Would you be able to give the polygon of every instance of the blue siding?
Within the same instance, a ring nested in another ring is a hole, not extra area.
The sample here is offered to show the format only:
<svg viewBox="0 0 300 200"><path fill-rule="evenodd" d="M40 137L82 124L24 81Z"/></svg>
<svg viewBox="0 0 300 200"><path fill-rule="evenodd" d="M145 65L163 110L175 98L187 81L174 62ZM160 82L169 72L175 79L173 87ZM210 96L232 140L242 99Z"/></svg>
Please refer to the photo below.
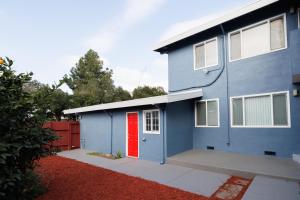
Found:
<svg viewBox="0 0 300 200"><path fill-rule="evenodd" d="M193 148L193 125L194 127L193 120L193 111L194 107L193 105L193 101L183 101L185 102L180 102L168 104L167 107L167 125L168 129L167 136L167 156L169 156L188 150Z"/></svg>
<svg viewBox="0 0 300 200"><path fill-rule="evenodd" d="M292 85L292 75L300 72L300 31L297 27L297 14L291 14L287 12L287 26L288 48L286 49L233 62L227 62L228 72L228 89L229 95L227 98L226 87L226 70L224 70L220 77L215 83L208 87L203 87L203 99L219 98L220 102L220 128L193 128L193 148L198 149L206 149L207 146L214 146L216 150L228 151L252 154L262 154L267 150L277 152L277 156L290 157L294 153L300 153L300 97L292 97L292 89L300 89L299 85ZM228 105L230 96L237 96L273 92L278 91L290 91L291 128L231 128L230 125ZM193 44L200 42L209 38L215 37L215 35L203 35L197 39L192 43L188 43L168 52L169 58L169 90L172 91L197 86L202 86L214 80L221 71L223 65L222 56L223 37L220 32L218 36L219 54L219 66L211 68L212 71L206 74L201 70L193 70ZM227 27L228 32L261 20L283 13L284 11L278 8L273 11L267 10L264 15L256 15L257 20L243 20L244 24L240 24L241 20L237 20L232 26L232 28ZM192 114L195 112L187 109L186 112ZM228 37L226 33L226 48ZM230 145L226 144L230 141Z"/></svg>
<svg viewBox="0 0 300 200"><path fill-rule="evenodd" d="M91 113L82 115L82 118L80 122L81 142L82 148L83 148L99 152L108 153L110 152L110 119L107 114L103 112L98 112L100 113Z"/></svg>
<svg viewBox="0 0 300 200"><path fill-rule="evenodd" d="M198 149L204 149L208 146L214 146L216 150L245 153L246 154L262 154L267 150L276 152L278 156L289 157L294 153L300 153L300 97L292 97L293 88L300 90L300 85L292 85L292 75L300 72L300 31L297 27L297 15L287 12L287 26L288 48L283 50L233 62L223 63L223 37L219 28L196 35L193 39L185 40L168 50L169 60L169 88L170 92L191 87L202 86L204 95L202 99L218 98L220 107L220 128L196 128L194 116L194 100L173 103L166 105L166 114L160 109L160 134L149 134L143 133L143 110L156 108L152 106L111 110L113 117L113 139L111 148L111 125L110 116L103 111L82 114L81 125L81 138L86 140L84 148L100 152L109 153L111 149L113 153L120 151L125 155L126 149L126 112L139 111L139 159L162 161L164 153L170 156L193 148ZM290 91L291 128L230 128L229 97L273 92ZM210 72L205 74L202 70L193 70L193 44L218 36L219 60L219 65L209 68ZM226 33L242 27L285 12L284 6L272 5L236 20L231 21L224 25ZM225 42L227 47L228 34L226 34ZM227 66L223 72L223 66ZM220 77L214 82L220 73Z"/></svg>
<svg viewBox="0 0 300 200"><path fill-rule="evenodd" d="M152 107L145 107L141 108L134 108L126 110L121 109L119 110L106 111L111 113L113 117L112 147L112 151L115 155L120 150L125 157L126 151L126 112L138 112L139 116L139 158L142 159L157 161L161 161L163 158L163 143L162 136L163 125L161 122L160 126L161 134L149 134L143 133L143 110L152 109L157 109ZM111 149L111 118L107 113L103 111L82 114L82 117L80 121L81 131L81 141L85 141L84 143L82 142L82 148L98 152L106 153L110 153ZM162 123L162 111L160 111L160 118ZM141 141L144 137L147 141Z"/></svg>

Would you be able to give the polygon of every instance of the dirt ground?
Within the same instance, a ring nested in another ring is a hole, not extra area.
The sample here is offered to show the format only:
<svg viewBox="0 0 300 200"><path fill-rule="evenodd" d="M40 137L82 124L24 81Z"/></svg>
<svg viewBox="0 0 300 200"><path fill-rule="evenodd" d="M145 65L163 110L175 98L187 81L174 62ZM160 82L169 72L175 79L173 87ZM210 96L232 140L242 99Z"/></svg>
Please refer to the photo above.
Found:
<svg viewBox="0 0 300 200"><path fill-rule="evenodd" d="M37 172L41 175L43 183L49 189L45 194L38 198L38 200L52 200L56 199L65 200L87 200L102 199L107 200L111 199L116 200L130 199L131 200L140 199L159 200L170 199L174 200L176 199L181 200L185 199L192 200L207 200L208 198L173 188L149 181L104 169L100 168L73 160L56 156L53 156L41 159L39 163L41 165L37 168Z"/></svg>

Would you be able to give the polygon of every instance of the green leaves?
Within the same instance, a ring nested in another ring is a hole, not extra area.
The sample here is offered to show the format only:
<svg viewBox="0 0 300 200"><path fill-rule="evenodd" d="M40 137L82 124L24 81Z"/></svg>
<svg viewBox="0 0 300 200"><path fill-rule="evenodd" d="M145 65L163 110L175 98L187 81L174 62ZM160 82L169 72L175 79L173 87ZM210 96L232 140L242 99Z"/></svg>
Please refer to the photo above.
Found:
<svg viewBox="0 0 300 200"><path fill-rule="evenodd" d="M165 95L166 93L162 87L152 87L146 86L140 87L140 86L136 88L133 91L133 98L135 99L140 98L144 98L148 97L155 96Z"/></svg>
<svg viewBox="0 0 300 200"><path fill-rule="evenodd" d="M16 74L16 72L11 69L12 61L7 58L4 63L0 65L0 71L1 72L0 81L0 137L0 199L32 199L37 195L36 190L36 185L39 185L38 180L32 172L35 160L53 153L47 144L56 139L56 136L48 130L42 129L41 125L45 121L35 115L37 104L32 95L25 89L27 84L31 79L32 73L26 74Z"/></svg>

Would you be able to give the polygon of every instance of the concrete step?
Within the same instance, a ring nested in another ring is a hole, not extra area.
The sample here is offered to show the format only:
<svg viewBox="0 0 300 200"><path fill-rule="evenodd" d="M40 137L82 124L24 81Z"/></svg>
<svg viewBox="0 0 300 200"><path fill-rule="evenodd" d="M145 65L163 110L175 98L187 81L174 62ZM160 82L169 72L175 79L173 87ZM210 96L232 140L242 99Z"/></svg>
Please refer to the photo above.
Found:
<svg viewBox="0 0 300 200"><path fill-rule="evenodd" d="M286 159L274 157L266 156L258 156L240 155L231 153L215 152L195 151L191 150L168 158L167 159L166 163L195 169L205 170L214 172L227 174L233 176L237 176L247 178L252 178L258 175L270 177L283 179L293 181L300 182L300 164L296 163L291 159Z"/></svg>
<svg viewBox="0 0 300 200"><path fill-rule="evenodd" d="M293 160L298 163L300 164L300 155L298 154L293 154Z"/></svg>

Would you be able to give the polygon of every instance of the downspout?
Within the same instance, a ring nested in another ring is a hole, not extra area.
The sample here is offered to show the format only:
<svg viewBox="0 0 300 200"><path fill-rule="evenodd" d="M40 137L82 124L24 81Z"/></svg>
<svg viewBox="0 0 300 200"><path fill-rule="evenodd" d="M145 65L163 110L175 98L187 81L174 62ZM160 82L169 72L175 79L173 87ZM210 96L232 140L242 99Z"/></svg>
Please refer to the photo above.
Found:
<svg viewBox="0 0 300 200"><path fill-rule="evenodd" d="M155 106L157 109L162 110L162 159L160 163L161 165L165 164L166 157L165 154L165 118L164 120L165 116L165 105L164 105L160 107L158 105L154 104L152 105Z"/></svg>
<svg viewBox="0 0 300 200"><path fill-rule="evenodd" d="M224 28L222 24L220 24L220 27L222 31L223 37L223 47L222 45L223 51L223 64L226 71L225 76L226 74L226 94L227 112L227 146L230 146L231 142L230 127L230 116L229 93L229 85L228 80L229 82L228 75L228 74L227 55L228 57L227 53L226 42L226 34L224 30Z"/></svg>
<svg viewBox="0 0 300 200"><path fill-rule="evenodd" d="M110 126L111 124L110 131L110 137L111 135L110 140L110 144L111 142L110 147L110 154L114 153L113 152L113 114L112 113L105 110L104 111L105 113L110 116L110 123L111 121Z"/></svg>

